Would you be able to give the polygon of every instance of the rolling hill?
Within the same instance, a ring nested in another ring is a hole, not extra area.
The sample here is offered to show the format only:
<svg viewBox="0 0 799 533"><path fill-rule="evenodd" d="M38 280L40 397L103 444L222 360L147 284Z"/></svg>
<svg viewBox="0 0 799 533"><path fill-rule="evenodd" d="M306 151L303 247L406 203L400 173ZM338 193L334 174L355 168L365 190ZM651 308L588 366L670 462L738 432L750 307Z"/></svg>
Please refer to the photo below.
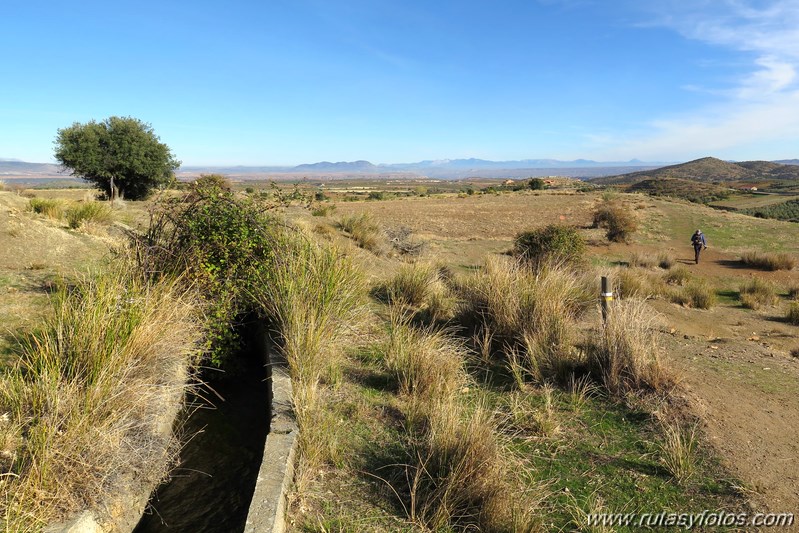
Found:
<svg viewBox="0 0 799 533"><path fill-rule="evenodd" d="M653 170L648 170L594 179L594 183L610 185L630 185L646 180L668 178L713 183L755 182L774 180L799 180L799 166L763 161L729 162L711 157L707 157L685 163L663 167Z"/></svg>

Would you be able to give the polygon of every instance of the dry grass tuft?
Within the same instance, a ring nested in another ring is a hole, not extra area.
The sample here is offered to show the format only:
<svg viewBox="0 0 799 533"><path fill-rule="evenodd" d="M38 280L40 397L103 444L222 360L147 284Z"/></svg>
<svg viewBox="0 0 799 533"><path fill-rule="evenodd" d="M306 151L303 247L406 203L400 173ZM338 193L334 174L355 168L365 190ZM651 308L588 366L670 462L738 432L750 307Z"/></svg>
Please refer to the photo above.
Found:
<svg viewBox="0 0 799 533"><path fill-rule="evenodd" d="M111 221L112 217L112 211L110 206L101 202L91 201L74 205L66 210L65 215L69 227L74 229L78 228L85 223L107 223Z"/></svg>
<svg viewBox="0 0 799 533"><path fill-rule="evenodd" d="M799 325L799 302L791 302L789 305L788 310L786 314L786 320L790 323L794 325Z"/></svg>
<svg viewBox="0 0 799 533"><path fill-rule="evenodd" d="M739 295L742 306L750 309L757 310L765 306L771 306L776 305L779 300L775 287L771 282L754 277L745 284L740 287Z"/></svg>
<svg viewBox="0 0 799 533"><path fill-rule="evenodd" d="M413 396L425 404L450 398L466 384L466 376L463 369L464 347L444 332L430 329L417 329L411 326L406 318L394 311L392 318L389 337L385 352L386 366L395 376L403 394Z"/></svg>
<svg viewBox="0 0 799 533"><path fill-rule="evenodd" d="M691 308L702 309L711 309L717 302L716 292L706 279L702 278L692 280L680 289L675 290L672 296L673 301Z"/></svg>
<svg viewBox="0 0 799 533"><path fill-rule="evenodd" d="M505 352L514 371L514 359L523 374L539 382L549 378L564 379L568 371L580 357L574 348L576 319L591 299L574 273L560 265L542 265L538 270L530 270L519 263L503 257L488 257L482 270L461 282L460 289L463 301L462 318L475 321L506 341L509 347Z"/></svg>
<svg viewBox="0 0 799 533"><path fill-rule="evenodd" d="M669 269L669 271L665 274L663 279L670 285L684 285L690 281L694 277L689 270L683 266L677 266L677 267Z"/></svg>
<svg viewBox="0 0 799 533"><path fill-rule="evenodd" d="M386 238L380 226L371 214L365 212L344 217L338 222L339 227L349 235L360 247L379 255L385 254L387 250Z"/></svg>
<svg viewBox="0 0 799 533"><path fill-rule="evenodd" d="M29 201L29 209L35 213L43 215L51 219L60 220L64 215L64 202L56 199L32 198Z"/></svg>
<svg viewBox="0 0 799 533"><path fill-rule="evenodd" d="M458 530L508 531L516 516L514 502L519 500L508 480L512 476L503 457L492 414L486 409L480 408L465 417L455 403L446 401L433 407L425 430L412 436L413 455L416 460L409 479L410 506L408 510L411 520L433 530L454 528Z"/></svg>
<svg viewBox="0 0 799 533"><path fill-rule="evenodd" d="M755 268L772 271L783 270L791 270L796 267L797 261L795 257L786 253L767 253L752 251L748 251L741 254L741 262L745 265Z"/></svg>
<svg viewBox="0 0 799 533"><path fill-rule="evenodd" d="M662 278L651 272L633 268L626 268L618 271L614 280L615 292L622 298L645 298L662 296L668 292L668 288Z"/></svg>
<svg viewBox="0 0 799 533"><path fill-rule="evenodd" d="M195 363L202 330L191 300L171 282L147 285L124 274L124 267L60 290L54 295L55 312L36 332L20 339L20 361L0 379L0 408L5 415L3 424L4 456L14 458L6 463L0 498L5 529L13 532L39 528L44 524L97 504L109 496L110 487L136 479L146 485L155 483L166 474L164 470L174 452L172 439L161 430L166 421L163 404L173 404L172 416L179 407L191 365Z"/></svg>
<svg viewBox="0 0 799 533"><path fill-rule="evenodd" d="M676 262L674 257L670 254L665 252L658 255L658 266L662 269L666 270L670 269L674 266Z"/></svg>
<svg viewBox="0 0 799 533"><path fill-rule="evenodd" d="M641 300L630 299L615 302L611 308L605 326L597 333L594 341L589 350L590 363L608 390L613 394L622 395L629 391L644 390L659 391L670 385L673 380L661 360L661 347L658 342L653 311Z"/></svg>
<svg viewBox="0 0 799 533"><path fill-rule="evenodd" d="M301 461L297 476L297 484L300 490L315 468L332 459L336 451L331 441L331 424L336 424L320 401L323 383L335 382L340 376L341 347L349 327L356 327L363 317L363 282L361 273L348 258L333 247L318 244L299 234L288 232L278 246L271 267L260 274L265 278L253 284L253 298L274 321L281 343L281 350L288 363L293 385L294 411L300 431L299 438Z"/></svg>
<svg viewBox="0 0 799 533"><path fill-rule="evenodd" d="M677 423L670 423L663 426L664 439L658 444L659 460L669 473L681 484L689 480L696 471L696 448L697 442L695 425L688 431L683 430Z"/></svg>
<svg viewBox="0 0 799 533"><path fill-rule="evenodd" d="M648 254L637 252L633 252L630 256L629 265L633 267L648 268L652 268L658 264L658 259Z"/></svg>
<svg viewBox="0 0 799 533"><path fill-rule="evenodd" d="M580 505L574 497L568 507L569 512L572 518L572 524L576 531L588 533L614 533L616 529L597 520L596 517L605 514L611 517L611 513L605 505L604 500L599 496L598 491L595 491L586 498L584 505Z"/></svg>
<svg viewBox="0 0 799 533"><path fill-rule="evenodd" d="M440 267L427 263L402 264L396 275L386 282L377 287L374 292L378 298L390 304L410 307L417 311L424 311L431 322L451 318L455 309L455 302L446 283Z"/></svg>

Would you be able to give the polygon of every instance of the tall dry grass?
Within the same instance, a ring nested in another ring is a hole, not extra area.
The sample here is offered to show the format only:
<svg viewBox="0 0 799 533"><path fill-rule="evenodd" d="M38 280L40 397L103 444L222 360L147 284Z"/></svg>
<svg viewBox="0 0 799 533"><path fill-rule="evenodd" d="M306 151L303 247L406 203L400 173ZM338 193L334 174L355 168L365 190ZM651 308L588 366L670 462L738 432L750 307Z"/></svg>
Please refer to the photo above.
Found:
<svg viewBox="0 0 799 533"><path fill-rule="evenodd" d="M386 238L379 224L370 213L365 212L342 217L338 223L339 227L348 234L360 247L379 255L385 253L388 247L386 242Z"/></svg>
<svg viewBox="0 0 799 533"><path fill-rule="evenodd" d="M64 212L69 227L74 229L78 228L85 223L107 223L111 221L112 217L112 211L110 206L104 203L93 201L73 205Z"/></svg>
<svg viewBox="0 0 799 533"><path fill-rule="evenodd" d="M687 284L681 287L676 287L672 293L672 300L677 303L696 309L710 309L717 304L717 299L715 291L712 285L705 278L691 279Z"/></svg>
<svg viewBox="0 0 799 533"><path fill-rule="evenodd" d="M662 424L662 429L665 437L658 444L659 461L674 478L680 483L686 482L693 476L697 469L696 456L697 438L695 426L688 430L684 429L676 422Z"/></svg>
<svg viewBox="0 0 799 533"><path fill-rule="evenodd" d="M570 270L559 264L546 264L533 271L522 264L507 258L491 256L486 259L483 269L461 281L459 289L462 300L461 314L463 319L477 323L502 338L512 348L521 347L517 352L522 366L531 378L539 381L549 377L565 377L565 373L579 355L574 350L576 319L592 299L581 280Z"/></svg>
<svg viewBox="0 0 799 533"><path fill-rule="evenodd" d="M54 312L36 331L19 339L19 361L0 378L4 469L0 490L0 514L6 531L39 530L45 524L106 500L114 491L134 480L148 489L164 476L175 447L170 435L171 417L177 413L192 365L196 362L201 329L193 300L172 281L149 285L126 274L128 269L116 264L114 269L80 281L54 294Z"/></svg>
<svg viewBox="0 0 799 533"><path fill-rule="evenodd" d="M455 301L447 284L441 268L431 263L413 263L401 265L396 274L384 283L376 287L375 293L378 298L393 305L406 306L419 313L424 313L430 322L434 322L451 318L455 309Z"/></svg>
<svg viewBox="0 0 799 533"><path fill-rule="evenodd" d="M630 299L613 302L605 325L597 331L589 349L589 361L594 371L604 384L606 389L613 394L622 395L629 391L641 390L660 391L672 384L674 378L663 363L661 357L662 349L657 340L656 319L651 308L643 300Z"/></svg>
<svg viewBox="0 0 799 533"><path fill-rule="evenodd" d="M60 220L64 215L64 202L56 199L34 198L29 199L29 209L35 213L43 215L51 219Z"/></svg>
<svg viewBox="0 0 799 533"><path fill-rule="evenodd" d="M776 288L772 282L754 277L740 287L739 296L742 306L750 309L757 310L765 306L769 306L776 305L779 300L777 293Z"/></svg>
<svg viewBox="0 0 799 533"><path fill-rule="evenodd" d="M462 344L445 331L413 327L403 309L393 308L391 312L390 330L385 349L385 365L398 381L405 416L407 463L391 481L393 488L401 499L410 520L429 530L453 529L458 530L505 531L518 530L517 526L530 529L529 505L525 497L515 492L512 466L505 452L493 413L479 403L476 408L468 408L462 397L462 391L467 390L468 378L464 368L465 351Z"/></svg>
<svg viewBox="0 0 799 533"><path fill-rule="evenodd" d="M262 277L251 287L253 299L274 322L280 340L282 352L287 361L293 385L294 409L300 431L299 442L303 462L299 476L300 482L308 471L328 460L329 447L325 430L327 418L324 407L319 404L323 384L335 381L340 373L342 343L348 329L356 327L364 309L361 304L364 289L362 275L349 258L333 247L316 243L300 233L285 232L280 244L276 245L273 261L269 268L258 271Z"/></svg>
<svg viewBox="0 0 799 533"><path fill-rule="evenodd" d="M411 447L415 461L408 479L409 504L408 509L409 518L430 530L443 530L510 531L515 517L518 513L517 504L523 504L524 496L514 491L511 479L510 464L503 456L503 450L496 431L492 414L488 409L480 408L467 415L453 402L445 401L432 406L427 427L411 436Z"/></svg>
<svg viewBox="0 0 799 533"><path fill-rule="evenodd" d="M465 348L445 332L429 328L419 329L412 326L406 316L395 311L391 319L389 336L385 350L385 364L394 375L399 385L401 393L424 405L449 399L467 383L464 367Z"/></svg>
<svg viewBox="0 0 799 533"><path fill-rule="evenodd" d="M756 268L773 271L782 270L791 270L797 266L797 258L787 253L768 253L753 251L748 251L741 254L741 261L744 265Z"/></svg>

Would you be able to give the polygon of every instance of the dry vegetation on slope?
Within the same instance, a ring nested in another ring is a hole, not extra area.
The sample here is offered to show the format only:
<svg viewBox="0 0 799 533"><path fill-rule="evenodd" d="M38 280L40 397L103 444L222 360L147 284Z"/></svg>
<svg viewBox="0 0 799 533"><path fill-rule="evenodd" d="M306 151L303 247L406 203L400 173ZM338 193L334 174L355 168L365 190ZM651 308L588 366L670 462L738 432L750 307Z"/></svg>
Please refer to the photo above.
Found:
<svg viewBox="0 0 799 533"><path fill-rule="evenodd" d="M297 411L303 431L302 465L289 516L294 530L315 531L455 530L522 531L582 528L589 512L711 508L740 509L747 494L757 509L785 510L799 500L790 482L780 482L781 461L792 454L790 435L799 412L793 385L797 372L789 353L797 344L796 328L785 320L795 275L790 269L771 272L750 269L739 260L743 251L797 254L796 227L637 195L619 195L609 199L632 216L639 230L622 243L608 243L604 230L588 228L601 197L593 193L525 192L465 196L449 195L341 204L314 217L302 210L289 210L293 223L304 229L277 241L289 253L253 278L245 295L276 321L297 388ZM589 244L586 260L578 266L518 263L498 254L510 250L518 233L549 224L573 224ZM608 327L602 329L593 303L600 274L611 273L630 295L613 309ZM772 298L755 311L742 309L739 295L753 277L773 286ZM697 225L705 230L711 245L700 265L690 265L688 238ZM371 215L375 247L361 245L345 219ZM420 254L408 254L389 237L400 234L426 243ZM756 447L746 439L774 418L787 421L780 431L759 433ZM741 404L729 401L725 387L748 399ZM368 291L374 296L367 307L360 304ZM659 321L651 321L652 308L661 312ZM718 300L702 305L709 294Z"/></svg>

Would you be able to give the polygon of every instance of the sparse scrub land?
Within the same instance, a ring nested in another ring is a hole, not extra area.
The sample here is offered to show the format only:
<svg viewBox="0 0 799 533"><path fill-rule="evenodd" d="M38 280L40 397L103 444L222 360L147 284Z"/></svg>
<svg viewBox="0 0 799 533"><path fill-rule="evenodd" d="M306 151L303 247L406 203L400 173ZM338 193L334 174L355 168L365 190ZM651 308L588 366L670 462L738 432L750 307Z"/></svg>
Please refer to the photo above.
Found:
<svg viewBox="0 0 799 533"><path fill-rule="evenodd" d="M783 270L791 270L797 265L797 259L792 255L785 253L765 253L753 251L742 253L740 261L745 265L755 268L772 271Z"/></svg>
<svg viewBox="0 0 799 533"><path fill-rule="evenodd" d="M232 325L249 313L270 320L294 382L296 415L301 429L297 487L290 500L290 529L314 531L401 530L564 531L582 527L587 511L626 512L641 509L735 508L739 502L700 442L700 435L653 410L668 403L676 382L653 318L652 306L698 317L708 315L638 298L678 294L687 307L713 306L715 278L675 264L674 257L637 254L615 275L622 299L614 302L605 328L594 311L599 278L580 260L578 269L545 254L530 261L489 253L479 268L474 257L452 260L439 251L472 246L468 231L449 242L439 236L454 225L430 224L430 246L443 266L424 262L402 264L384 251L393 246L391 234L363 211L378 210L386 228L414 227L414 215L392 220L382 213L418 202L437 206L438 197L341 204L341 228L356 243L358 232L377 233L381 259L354 250L340 233L308 211L296 226L273 214L281 196L242 195L220 183L200 183L188 188L188 194L158 203L149 232L135 244L136 257L149 287L171 287L193 314L194 347L200 347L206 364L225 366L225 355L237 344ZM460 213L468 202L502 203L531 193L506 193L496 197L449 197ZM588 224L592 198L575 194L584 205L580 214L567 212L569 223ZM499 236L493 249L500 253L522 228L516 227ZM377 283L370 306L364 306L366 269ZM327 229L321 245L310 230L322 222ZM606 203L621 203L625 196L606 197ZM637 213L644 225L650 209ZM548 190L534 200L547 201Z"/></svg>

